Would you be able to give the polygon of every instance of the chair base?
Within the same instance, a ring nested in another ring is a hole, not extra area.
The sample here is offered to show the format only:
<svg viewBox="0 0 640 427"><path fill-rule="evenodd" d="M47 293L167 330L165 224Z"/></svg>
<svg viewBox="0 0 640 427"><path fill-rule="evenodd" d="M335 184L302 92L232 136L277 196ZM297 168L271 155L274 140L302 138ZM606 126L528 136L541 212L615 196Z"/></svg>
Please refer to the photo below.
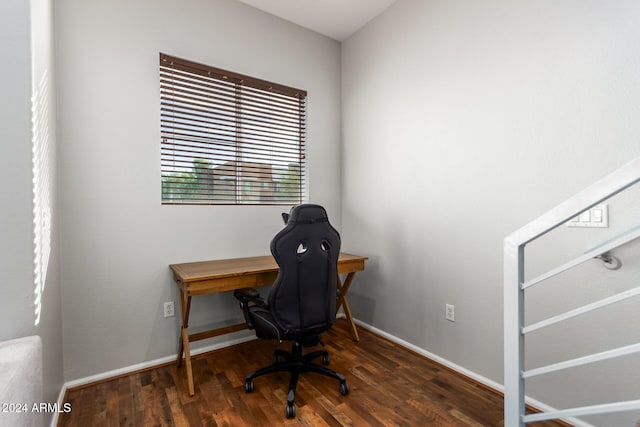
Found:
<svg viewBox="0 0 640 427"><path fill-rule="evenodd" d="M294 341L291 352L284 351L279 349L274 352L275 358L275 363L257 370L247 375L245 379L245 392L252 392L254 389L253 379L266 374L277 372L289 372L291 373L287 398L286 417L291 418L295 417L295 392L299 375L304 372L313 372L334 378L340 382L339 386L339 390L342 395L349 394L349 387L343 375L325 367L312 362L315 358L322 357L322 365L329 365L329 356L327 350L320 350L314 351L305 355L302 354L302 345Z"/></svg>

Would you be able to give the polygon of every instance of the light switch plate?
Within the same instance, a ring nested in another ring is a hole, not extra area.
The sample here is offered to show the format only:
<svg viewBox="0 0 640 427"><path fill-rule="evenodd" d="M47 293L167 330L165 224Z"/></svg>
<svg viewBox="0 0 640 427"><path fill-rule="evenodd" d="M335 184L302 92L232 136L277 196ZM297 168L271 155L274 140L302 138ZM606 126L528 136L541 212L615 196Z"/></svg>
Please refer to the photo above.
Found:
<svg viewBox="0 0 640 427"><path fill-rule="evenodd" d="M608 228L609 221L608 214L608 204L604 203L595 206L588 210L581 213L566 223L568 227L600 228Z"/></svg>

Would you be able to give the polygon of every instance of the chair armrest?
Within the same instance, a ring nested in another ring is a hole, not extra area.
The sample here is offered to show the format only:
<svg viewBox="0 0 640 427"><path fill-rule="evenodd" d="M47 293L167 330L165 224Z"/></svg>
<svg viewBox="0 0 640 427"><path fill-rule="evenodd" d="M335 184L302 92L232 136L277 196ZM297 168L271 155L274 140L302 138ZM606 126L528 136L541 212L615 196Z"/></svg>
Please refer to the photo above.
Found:
<svg viewBox="0 0 640 427"><path fill-rule="evenodd" d="M239 300L240 306L243 311L243 314L246 322L249 329L254 329L255 327L250 314L250 308L256 306L263 307L267 306L266 302L261 298L259 292L252 288L244 288L242 289L238 289L234 291L234 297Z"/></svg>
<svg viewBox="0 0 640 427"><path fill-rule="evenodd" d="M238 289L234 291L234 297L241 301L246 300L251 300L260 299L260 295L258 291L256 289L252 288L241 288L243 289Z"/></svg>

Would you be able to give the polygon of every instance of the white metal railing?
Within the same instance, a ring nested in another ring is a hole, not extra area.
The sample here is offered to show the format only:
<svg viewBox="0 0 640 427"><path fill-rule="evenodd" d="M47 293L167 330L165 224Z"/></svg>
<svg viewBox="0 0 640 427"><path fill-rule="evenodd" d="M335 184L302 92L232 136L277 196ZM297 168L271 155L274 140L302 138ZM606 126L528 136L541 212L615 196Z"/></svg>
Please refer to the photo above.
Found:
<svg viewBox="0 0 640 427"><path fill-rule="evenodd" d="M504 423L505 427L521 427L530 422L608 413L640 409L640 400L616 402L525 415L525 379L548 373L640 352L640 344L626 346L526 371L524 367L525 334L629 298L640 295L640 287L629 290L530 325L525 326L524 321L525 290L591 259L601 256L609 251L640 237L640 227L635 228L624 234L580 256L530 280L524 281L525 249L526 245L608 198L640 182L640 158L637 158L515 232L504 239L504 364L505 404Z"/></svg>

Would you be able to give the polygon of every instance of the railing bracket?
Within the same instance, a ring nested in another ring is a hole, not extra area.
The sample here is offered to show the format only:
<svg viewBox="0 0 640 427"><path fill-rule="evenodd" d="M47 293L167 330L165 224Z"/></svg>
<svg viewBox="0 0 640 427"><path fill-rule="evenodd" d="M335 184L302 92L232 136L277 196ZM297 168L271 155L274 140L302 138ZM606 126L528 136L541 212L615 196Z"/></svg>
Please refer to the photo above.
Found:
<svg viewBox="0 0 640 427"><path fill-rule="evenodd" d="M594 258L601 260L605 268L612 270L618 270L622 265L620 259L610 254L610 252L606 252Z"/></svg>

